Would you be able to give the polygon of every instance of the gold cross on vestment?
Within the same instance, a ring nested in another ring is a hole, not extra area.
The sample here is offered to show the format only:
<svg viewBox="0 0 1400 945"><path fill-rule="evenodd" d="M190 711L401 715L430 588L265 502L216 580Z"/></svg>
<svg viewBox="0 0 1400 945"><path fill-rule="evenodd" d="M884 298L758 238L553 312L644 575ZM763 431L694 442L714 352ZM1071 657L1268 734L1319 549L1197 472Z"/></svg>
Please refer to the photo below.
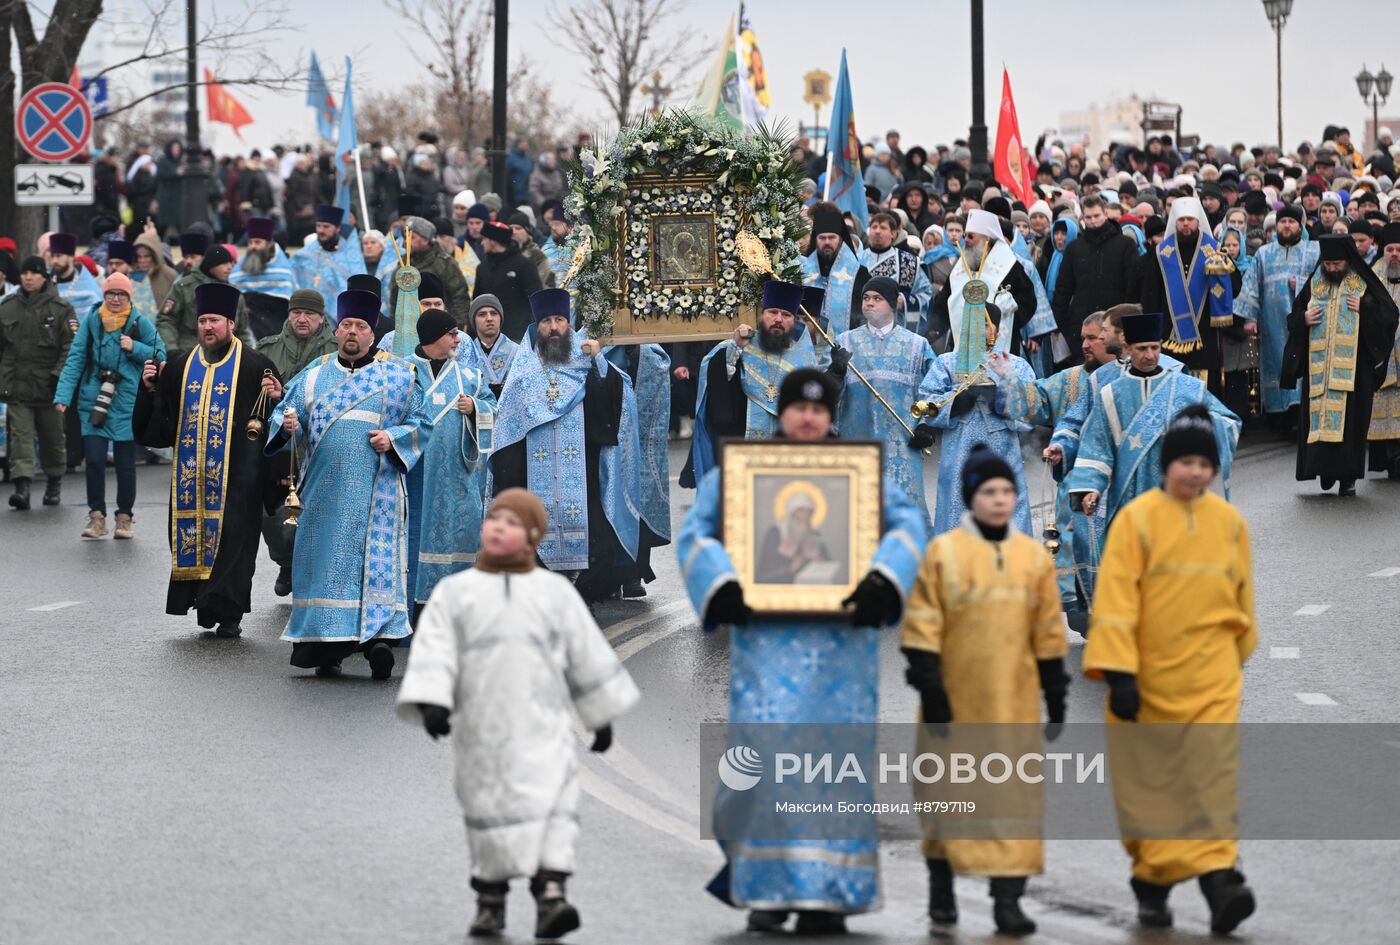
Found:
<svg viewBox="0 0 1400 945"><path fill-rule="evenodd" d="M552 375L549 381L549 385L545 393L548 407L551 411L555 409L556 404L562 393L559 388L557 375Z"/></svg>

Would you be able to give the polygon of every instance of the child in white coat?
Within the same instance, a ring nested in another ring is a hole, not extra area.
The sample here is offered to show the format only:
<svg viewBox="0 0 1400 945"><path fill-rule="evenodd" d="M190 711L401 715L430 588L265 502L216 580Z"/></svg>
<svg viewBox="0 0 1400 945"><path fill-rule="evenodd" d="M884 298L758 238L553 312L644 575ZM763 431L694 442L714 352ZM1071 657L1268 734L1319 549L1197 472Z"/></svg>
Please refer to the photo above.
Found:
<svg viewBox="0 0 1400 945"><path fill-rule="evenodd" d="M517 487L495 497L484 521L479 555L472 569L445 578L436 586L416 626L408 664L397 700L399 716L424 726L433 739L450 733L455 716L456 789L465 816L478 909L469 934L484 937L503 932L509 879L528 876L537 905L536 938L554 939L580 926L578 911L565 899L565 881L574 868L579 793L574 714L596 735L591 749L604 752L612 742L611 722L638 702L639 692L569 580L536 565L535 548L548 525L546 509L533 494Z"/></svg>

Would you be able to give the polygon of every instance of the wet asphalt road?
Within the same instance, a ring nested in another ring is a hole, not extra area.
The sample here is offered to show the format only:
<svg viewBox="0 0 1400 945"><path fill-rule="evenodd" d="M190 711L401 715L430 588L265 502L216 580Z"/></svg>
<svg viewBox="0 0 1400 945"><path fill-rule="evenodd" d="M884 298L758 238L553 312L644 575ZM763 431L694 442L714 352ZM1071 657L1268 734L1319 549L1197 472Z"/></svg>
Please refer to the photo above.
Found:
<svg viewBox="0 0 1400 945"><path fill-rule="evenodd" d="M168 561L164 532L168 468L142 467L135 542L80 542L85 516L81 476L68 476L63 506L21 514L0 508L0 672L0 944L90 943L446 943L459 941L472 912L466 849L450 776L450 749L394 718L395 684L375 684L358 658L340 679L322 681L286 664L290 647L277 639L290 607L271 593L275 569L264 555L243 639L225 642L162 612ZM663 549L653 559L659 576L646 601L604 604L597 614L645 694L641 707L619 723L614 751L586 758L580 867L569 888L585 922L570 941L599 943L744 942L743 917L701 892L722 858L699 834L699 725L723 719L728 687L725 638L701 634L680 587L674 555ZM1400 722L1394 680L1400 630L1400 483L1367 480L1354 501L1315 495L1316 486L1292 481L1292 451L1268 439L1245 445L1232 491L1253 529L1261 641L1246 671L1246 721ZM1400 842L1244 842L1241 851L1260 906L1238 938L1259 943L1395 942L1390 910ZM1041 924L1039 943L1206 942L1206 911L1194 886L1175 892L1176 931L1148 936L1135 930L1126 858L1116 841L1051 841L1045 875L1032 880L1027 909ZM889 828L882 850L883 911L850 922L856 943L924 942L924 873L912 823ZM912 719L916 700L904 686L895 633L882 647L882 717ZM970 880L959 883L963 922L941 942L994 940L984 885ZM1070 721L1098 720L1102 694L1098 686L1078 679L1070 691ZM509 941L530 941L534 912L519 883L510 903ZM674 516L679 524L693 493L675 490Z"/></svg>

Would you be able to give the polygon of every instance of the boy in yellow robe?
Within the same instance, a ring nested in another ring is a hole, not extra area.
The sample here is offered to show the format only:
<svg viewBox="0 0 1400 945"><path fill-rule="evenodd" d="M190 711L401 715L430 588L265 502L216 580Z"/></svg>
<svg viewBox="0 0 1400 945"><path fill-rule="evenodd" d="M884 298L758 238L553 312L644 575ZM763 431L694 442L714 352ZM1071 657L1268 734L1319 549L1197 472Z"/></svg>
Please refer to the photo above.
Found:
<svg viewBox="0 0 1400 945"><path fill-rule="evenodd" d="M900 644L909 664L906 679L921 695L921 719L926 723L1009 723L997 749L1019 752L1040 750L1040 733L1027 727L1040 723L1037 689L1043 693L1053 738L1064 719L1067 680L1062 661L1067 649L1054 558L1037 542L1011 525L1017 502L1015 473L999 455L981 443L971 451L961 473L962 498L969 509L961 525L930 543L907 608ZM925 816L923 849L930 875L930 919L939 925L957 922L953 873L988 876L998 932L1009 935L1027 935L1037 928L1018 905L1029 875L1043 872L1042 840L1027 836L1026 823L1038 824L1041 803L1039 786L1018 792L1005 807L1013 812L1007 838L959 839L940 837L948 825ZM937 751L922 727L918 751Z"/></svg>
<svg viewBox="0 0 1400 945"><path fill-rule="evenodd" d="M1141 495L1119 511L1108 531L1083 663L1086 676L1109 682L1107 719L1111 723L1159 723L1160 728L1131 730L1112 724L1109 737L1110 764L1124 845L1133 860L1132 881L1142 926L1167 928L1173 921L1166 900L1173 885L1196 876L1211 910L1212 931L1229 933L1254 911L1254 898L1237 867L1237 739L1243 664L1257 643L1248 528L1238 510L1207 490L1220 465L1211 418L1202 406L1182 410L1172 421L1163 440L1164 486ZM1162 836L1164 824L1177 839L1144 839L1148 835Z"/></svg>

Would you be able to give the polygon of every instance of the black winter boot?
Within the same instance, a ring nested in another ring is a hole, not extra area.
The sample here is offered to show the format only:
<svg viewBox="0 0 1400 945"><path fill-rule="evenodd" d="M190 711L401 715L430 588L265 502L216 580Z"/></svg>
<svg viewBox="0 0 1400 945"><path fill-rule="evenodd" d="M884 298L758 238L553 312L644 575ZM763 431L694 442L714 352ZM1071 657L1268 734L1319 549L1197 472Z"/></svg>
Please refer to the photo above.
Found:
<svg viewBox="0 0 1400 945"><path fill-rule="evenodd" d="M489 882L473 879L470 884L477 893L477 914L469 928L468 934L473 937L496 937L504 931L506 923L506 900L509 889L508 882Z"/></svg>
<svg viewBox="0 0 1400 945"><path fill-rule="evenodd" d="M15 510L29 510L31 502L30 497L30 478L19 478L14 480L14 492L9 500L9 505Z"/></svg>
<svg viewBox="0 0 1400 945"><path fill-rule="evenodd" d="M838 913L822 911L799 911L794 927L794 934L801 936L816 936L839 935L847 932L844 916Z"/></svg>
<svg viewBox="0 0 1400 945"><path fill-rule="evenodd" d="M928 915L931 921L938 924L947 925L955 924L958 918L951 866L948 860L929 858L926 862L929 875L929 902Z"/></svg>
<svg viewBox="0 0 1400 945"><path fill-rule="evenodd" d="M1199 878L1199 884L1211 911L1211 931L1220 934L1230 933L1255 910L1255 899L1241 872L1233 869L1222 869L1203 874Z"/></svg>
<svg viewBox="0 0 1400 945"><path fill-rule="evenodd" d="M999 934L1018 937L1035 933L1037 926L1020 908L1019 899L1024 893L1026 885L1026 877L993 877L990 881L990 893L994 901L993 916Z"/></svg>
<svg viewBox="0 0 1400 945"><path fill-rule="evenodd" d="M530 889L537 903L537 922L534 936L539 940L554 940L580 927L580 918L577 910L565 900L565 884L568 874L564 872L540 869L532 879Z"/></svg>
<svg viewBox="0 0 1400 945"><path fill-rule="evenodd" d="M1138 921L1145 928L1170 928L1173 923L1173 916L1167 901L1172 887L1149 882L1136 878L1131 878L1131 886L1136 897L1138 906Z"/></svg>
<svg viewBox="0 0 1400 945"><path fill-rule="evenodd" d="M746 929L750 932L767 933L774 933L781 932L789 917L790 912L775 910L753 910L748 913Z"/></svg>
<svg viewBox="0 0 1400 945"><path fill-rule="evenodd" d="M58 506L61 502L61 495L62 481L61 477L48 477L46 484L46 488L42 500L43 506Z"/></svg>

